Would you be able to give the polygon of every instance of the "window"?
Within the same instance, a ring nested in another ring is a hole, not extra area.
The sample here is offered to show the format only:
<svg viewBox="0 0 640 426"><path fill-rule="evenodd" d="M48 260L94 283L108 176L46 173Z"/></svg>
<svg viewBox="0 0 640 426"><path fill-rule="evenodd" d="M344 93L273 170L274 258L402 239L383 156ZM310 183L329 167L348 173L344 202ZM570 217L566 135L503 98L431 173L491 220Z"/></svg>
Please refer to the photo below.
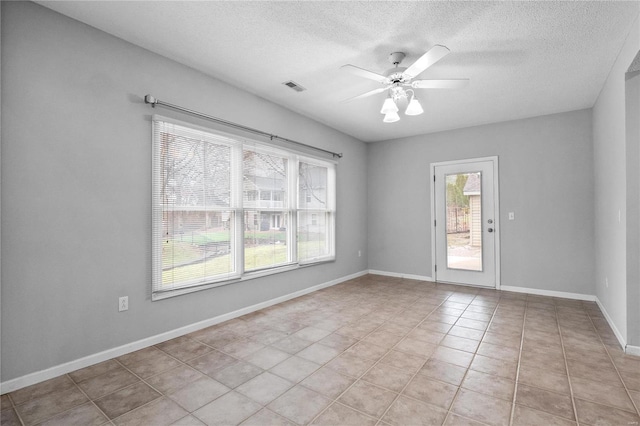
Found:
<svg viewBox="0 0 640 426"><path fill-rule="evenodd" d="M177 124L153 117L153 299L161 298L300 266L335 259L334 225L335 221L335 163L300 155L295 152L187 125Z"/></svg>

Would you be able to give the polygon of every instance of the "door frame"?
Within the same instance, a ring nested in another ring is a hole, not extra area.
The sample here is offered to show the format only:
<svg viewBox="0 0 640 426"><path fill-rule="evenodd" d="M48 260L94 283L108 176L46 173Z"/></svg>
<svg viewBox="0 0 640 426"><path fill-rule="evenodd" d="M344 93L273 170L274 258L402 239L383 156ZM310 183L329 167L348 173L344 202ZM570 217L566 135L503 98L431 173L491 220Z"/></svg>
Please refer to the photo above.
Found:
<svg viewBox="0 0 640 426"><path fill-rule="evenodd" d="M494 247L495 255L495 290L501 289L501 270L500 266L501 262L500 247L500 229L501 225L499 205L499 177L498 156L485 157L454 160L430 163L431 215L431 245L432 275L434 282L438 282L436 267L436 240L435 219L436 215L435 198L435 167L440 166L446 166L486 161L493 162L493 167L494 183L493 187L494 195L494 227L495 243ZM494 288L490 287L477 286L472 284L467 285L480 288ZM468 284L455 284L458 285L466 285Z"/></svg>

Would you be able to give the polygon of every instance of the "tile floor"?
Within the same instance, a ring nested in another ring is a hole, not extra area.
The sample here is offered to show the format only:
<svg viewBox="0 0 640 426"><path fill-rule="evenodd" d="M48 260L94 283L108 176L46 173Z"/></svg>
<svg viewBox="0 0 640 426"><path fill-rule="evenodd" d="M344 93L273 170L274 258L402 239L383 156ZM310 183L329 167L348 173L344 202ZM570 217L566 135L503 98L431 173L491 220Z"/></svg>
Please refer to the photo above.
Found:
<svg viewBox="0 0 640 426"><path fill-rule="evenodd" d="M292 425L297 424L360 425L638 425L640 402L640 357L624 355L596 303L477 289L369 275L208 328L1 396L1 425L236 425Z"/></svg>

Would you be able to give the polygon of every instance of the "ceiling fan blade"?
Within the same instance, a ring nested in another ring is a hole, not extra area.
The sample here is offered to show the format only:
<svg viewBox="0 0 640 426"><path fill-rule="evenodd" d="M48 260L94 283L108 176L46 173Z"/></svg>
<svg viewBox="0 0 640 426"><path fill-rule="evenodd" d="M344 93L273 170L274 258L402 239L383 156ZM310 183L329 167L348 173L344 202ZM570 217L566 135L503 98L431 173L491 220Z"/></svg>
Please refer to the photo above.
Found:
<svg viewBox="0 0 640 426"><path fill-rule="evenodd" d="M411 82L411 87L419 89L452 89L466 87L469 83L469 79L447 79L445 80L418 80Z"/></svg>
<svg viewBox="0 0 640 426"><path fill-rule="evenodd" d="M377 94L382 92L390 88L390 86L386 86L386 87L379 88L365 93L342 101L340 102L344 103L363 98Z"/></svg>
<svg viewBox="0 0 640 426"><path fill-rule="evenodd" d="M447 47L440 45L436 45L424 54L403 72L404 76L410 78L414 78L448 54L450 51Z"/></svg>
<svg viewBox="0 0 640 426"><path fill-rule="evenodd" d="M355 75L366 78L385 84L389 82L387 77L349 64L341 67L340 69L347 71Z"/></svg>

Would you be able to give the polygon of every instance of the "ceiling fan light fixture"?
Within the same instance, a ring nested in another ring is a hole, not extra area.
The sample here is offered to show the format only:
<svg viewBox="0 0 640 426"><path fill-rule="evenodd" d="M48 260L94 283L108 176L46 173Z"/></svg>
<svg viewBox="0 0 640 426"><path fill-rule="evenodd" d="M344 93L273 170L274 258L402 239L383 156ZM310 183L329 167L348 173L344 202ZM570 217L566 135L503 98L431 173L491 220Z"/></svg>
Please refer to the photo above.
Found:
<svg viewBox="0 0 640 426"><path fill-rule="evenodd" d="M405 111L405 115L410 115L410 116L422 114L424 111L420 103L416 97L414 96L413 95Z"/></svg>
<svg viewBox="0 0 640 426"><path fill-rule="evenodd" d="M395 113L396 117L399 110L397 106L391 97L387 97L384 102L382 108L380 112L382 114L388 115L390 113Z"/></svg>
<svg viewBox="0 0 640 426"><path fill-rule="evenodd" d="M400 120L400 117L397 112L393 111L389 111L391 112L386 113L384 118L383 121L385 123L391 123L396 122Z"/></svg>

